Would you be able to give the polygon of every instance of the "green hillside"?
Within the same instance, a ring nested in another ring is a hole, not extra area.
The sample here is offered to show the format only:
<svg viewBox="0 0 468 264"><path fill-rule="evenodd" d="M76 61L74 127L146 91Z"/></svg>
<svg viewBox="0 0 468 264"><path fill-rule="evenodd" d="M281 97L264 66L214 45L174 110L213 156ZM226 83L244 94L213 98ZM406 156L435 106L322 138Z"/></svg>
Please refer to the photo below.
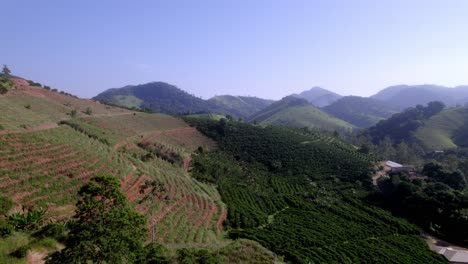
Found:
<svg viewBox="0 0 468 264"><path fill-rule="evenodd" d="M336 101L329 105L322 108L325 112L329 114L345 121L357 127L366 128L375 125L381 120L388 118L393 114L398 112L397 108L386 102L375 99L355 96L346 96Z"/></svg>
<svg viewBox="0 0 468 264"><path fill-rule="evenodd" d="M440 150L457 147L468 147L468 107L458 107L445 110L436 115L431 117L425 124L414 133L415 138L420 141L425 148L429 150Z"/></svg>
<svg viewBox="0 0 468 264"><path fill-rule="evenodd" d="M67 229L75 212L80 188L96 175L110 175L118 179L121 191L134 211L144 216L148 229L147 244L152 233L156 242L164 246L171 263L187 263L187 259L204 259L197 263L271 263L276 258L291 263L311 263L384 262L391 260L406 263L421 261L428 263L445 263L441 257L430 251L419 235L420 230L412 224L366 202L366 197L373 192L371 177L373 158L357 151L338 137L330 137L315 131L274 126L264 127L226 119L213 120L209 118L188 117L184 120L170 115L135 112L61 94L30 85L20 80L14 80L15 88L0 96L3 129L0 133L0 232L0 262L16 263L18 253L21 261L32 252L52 252L60 249L60 242L67 246ZM302 99L286 98L261 116L271 116L311 108L313 116L328 116ZM44 213L40 220L21 220L24 215L38 214L42 209ZM151 182L161 184L161 191L153 193L155 187L144 187Z"/></svg>
<svg viewBox="0 0 468 264"><path fill-rule="evenodd" d="M347 122L331 116L310 104L306 100L293 97L286 97L281 100L272 104L263 110L250 117L249 121L264 125L282 125L300 128L307 127L313 129L332 131L347 131L352 130L353 126Z"/></svg>
<svg viewBox="0 0 468 264"><path fill-rule="evenodd" d="M198 118L202 119L215 120L217 121L223 118L227 118L223 115L217 114L192 114L190 115L186 115L189 117Z"/></svg>
<svg viewBox="0 0 468 264"><path fill-rule="evenodd" d="M318 133L281 127L261 127L233 121L229 122L222 121L218 122L190 118L189 122L196 126L205 134L217 140L221 151L199 155L195 159L193 175L200 180L216 184L223 200L228 206L227 226L232 228L229 233L230 238L246 238L254 240L282 256L290 263L385 263L389 262L402 263L445 263L444 259L429 250L424 241L420 239L418 229L404 220L393 216L388 212L367 204L363 198L373 189L370 176L371 160L367 155L356 152L353 147L335 138L328 138Z"/></svg>
<svg viewBox="0 0 468 264"><path fill-rule="evenodd" d="M217 189L212 185L201 183L189 175L192 154L201 149L209 151L217 148L216 143L203 135L180 119L166 115L135 112L61 94L32 86L20 79L14 79L15 88L0 97L1 124L0 137L0 263L24 263L26 254L16 257L11 253L23 249L46 254L62 247L55 236L46 232L44 239L37 237L36 233L65 225L75 212L79 189L93 177L99 175L111 175L120 181L121 190L134 210L146 217L149 226L154 223L156 242L168 247L175 262L180 262L177 249L188 248L205 248L208 256L215 255L217 259L229 259L234 263L240 263L240 259L247 258L246 263L260 259L273 259L273 253L254 242L245 240L234 242L223 237L225 228L223 223L227 215L227 209ZM33 226L26 219L23 226L14 225L13 231L5 226L5 220L17 215L37 214L43 208L45 213ZM166 191L162 197L146 199L149 190L141 191L147 181L158 181ZM60 231L61 243L65 231ZM239 250L245 255L238 257ZM73 110L77 112L73 115L69 114Z"/></svg>
<svg viewBox="0 0 468 264"><path fill-rule="evenodd" d="M254 97L223 95L224 96L216 96L208 100L210 102L217 106L225 114L229 114L236 117L246 118L259 111L265 108L273 102L272 100L268 100Z"/></svg>

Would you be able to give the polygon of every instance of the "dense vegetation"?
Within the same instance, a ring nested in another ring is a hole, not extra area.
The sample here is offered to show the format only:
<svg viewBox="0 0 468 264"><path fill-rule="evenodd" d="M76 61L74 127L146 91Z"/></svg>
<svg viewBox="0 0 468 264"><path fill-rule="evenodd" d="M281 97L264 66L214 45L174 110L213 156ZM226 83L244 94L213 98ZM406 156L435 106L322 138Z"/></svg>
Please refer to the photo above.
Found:
<svg viewBox="0 0 468 264"><path fill-rule="evenodd" d="M324 111L351 124L361 128L366 128L374 125L381 120L388 118L393 114L397 112L397 109L391 106L391 104L376 99L354 96L346 96L323 108Z"/></svg>
<svg viewBox="0 0 468 264"><path fill-rule="evenodd" d="M429 232L434 233L438 236L454 243L458 243L468 245L468 231L466 227L468 224L468 197L466 191L466 180L463 174L459 171L452 172L446 171L440 165L433 163L427 163L422 172L430 178L426 180L417 179L409 180L410 178L401 174L395 174L380 181L379 186L385 202L382 206L387 206L393 211L410 219Z"/></svg>
<svg viewBox="0 0 468 264"><path fill-rule="evenodd" d="M188 113L215 113L232 115L237 118L246 118L269 105L272 101L254 97L236 96L216 96L208 100L204 100L188 93L175 86L162 82L152 82L150 83L114 89L110 89L94 97L94 99L105 102L122 106L133 109L148 109L154 112L161 113L177 114Z"/></svg>
<svg viewBox="0 0 468 264"><path fill-rule="evenodd" d="M386 137L389 137L393 142L398 143L405 141L412 141L413 132L420 127L431 117L442 111L446 106L440 102L431 102L426 106L419 105L413 108L409 108L402 112L394 115L388 119L381 121L376 125L370 128L368 132L374 143L378 143Z"/></svg>
<svg viewBox="0 0 468 264"><path fill-rule="evenodd" d="M431 252L418 236L419 229L405 221L394 217L386 211L367 205L361 200L371 188L371 160L337 138L328 138L316 133L279 127L269 127L263 128L238 122L222 120L217 122L197 119L186 120L198 127L202 132L218 141L221 151L196 155L194 162L193 176L198 179L216 184L223 199L228 205L228 214L226 225L232 229L229 234L231 238L246 238L255 240L294 263L373 262L424 262L429 263L444 262L443 258Z"/></svg>
<svg viewBox="0 0 468 264"><path fill-rule="evenodd" d="M110 89L97 95L94 99L110 103L120 104L127 107L148 108L155 112L176 114L190 112L197 112L211 110L211 105L202 99L194 96L170 84L162 82L152 82L150 83L133 86L128 86L116 89Z"/></svg>
<svg viewBox="0 0 468 264"><path fill-rule="evenodd" d="M13 87L13 83L8 77L4 76L0 76L0 94L4 94L8 92L8 90L9 90Z"/></svg>

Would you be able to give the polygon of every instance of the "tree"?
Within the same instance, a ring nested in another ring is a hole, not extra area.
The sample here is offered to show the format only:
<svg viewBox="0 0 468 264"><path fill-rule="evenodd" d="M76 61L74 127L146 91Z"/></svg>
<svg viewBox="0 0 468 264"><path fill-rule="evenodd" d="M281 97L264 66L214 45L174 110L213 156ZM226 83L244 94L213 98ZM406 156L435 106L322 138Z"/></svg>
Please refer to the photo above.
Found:
<svg viewBox="0 0 468 264"><path fill-rule="evenodd" d="M3 68L2 73L6 75L10 75L11 73L11 71L6 64L5 66L4 64Z"/></svg>
<svg viewBox="0 0 468 264"><path fill-rule="evenodd" d="M132 210L128 204L125 196L120 191L120 182L115 177L109 176L96 176L91 179L88 184L84 185L79 192L80 199L77 204L76 213L70 225L70 232L65 242L66 247L62 250L52 254L47 259L45 263L135 263L144 253L143 243L147 234L145 226L146 222L145 218Z"/></svg>
<svg viewBox="0 0 468 264"><path fill-rule="evenodd" d="M154 180L150 181L146 180L144 186L143 184L140 188L140 194L144 195L142 199L141 198L140 203L144 203L145 201L150 200L154 203L155 199L159 199L160 200L164 198L166 200L170 199L166 196L166 190L164 186L161 182ZM153 218L154 211L152 209L151 211L150 219L151 221L151 242L154 242L155 238L155 222Z"/></svg>

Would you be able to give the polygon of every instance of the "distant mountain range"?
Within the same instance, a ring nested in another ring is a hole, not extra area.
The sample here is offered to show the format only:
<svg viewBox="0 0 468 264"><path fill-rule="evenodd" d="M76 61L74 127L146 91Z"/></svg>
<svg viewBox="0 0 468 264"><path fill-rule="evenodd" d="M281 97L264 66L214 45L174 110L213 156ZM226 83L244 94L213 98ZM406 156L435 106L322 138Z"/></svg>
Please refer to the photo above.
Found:
<svg viewBox="0 0 468 264"><path fill-rule="evenodd" d="M468 102L468 86L459 86L452 88L434 85L416 85L410 86L406 85L390 86L382 90L378 93L370 97L376 99L378 99L387 102L401 110L420 104L420 105L424 105L432 101L440 101L449 106L455 106L458 104L462 105Z"/></svg>
<svg viewBox="0 0 468 264"><path fill-rule="evenodd" d="M270 100L254 97L225 95L216 96L208 100L201 99L184 91L173 85L162 82L152 82L146 84L134 85L111 89L97 95L94 99L128 107L143 108L148 108L156 112L174 114L197 113L212 113L226 115L266 124L282 124L331 130L343 130L351 127L364 128L370 127L409 107L426 104L432 101L440 101L449 106L463 105L468 102L468 86L459 86L454 88L432 85L417 85L411 86L405 85L391 86L370 97L343 96L319 87L314 87L306 91L288 96L277 102Z"/></svg>

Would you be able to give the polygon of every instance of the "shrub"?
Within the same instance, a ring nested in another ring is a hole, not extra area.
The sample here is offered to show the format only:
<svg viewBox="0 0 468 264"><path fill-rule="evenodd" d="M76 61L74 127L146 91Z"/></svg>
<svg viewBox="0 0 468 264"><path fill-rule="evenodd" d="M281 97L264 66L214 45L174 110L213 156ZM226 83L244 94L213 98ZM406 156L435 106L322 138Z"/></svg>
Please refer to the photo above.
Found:
<svg viewBox="0 0 468 264"><path fill-rule="evenodd" d="M66 224L64 223L51 223L43 227L38 231L33 234L34 237L42 239L48 237L56 239L58 241L63 241L66 237L67 231L68 233L68 228Z"/></svg>
<svg viewBox="0 0 468 264"><path fill-rule="evenodd" d="M42 223L44 219L47 209L39 208L41 209L35 210L31 210L27 212L19 213L14 213L8 216L8 220L9 222L15 229L20 230L32 230L38 228Z"/></svg>
<svg viewBox="0 0 468 264"><path fill-rule="evenodd" d="M159 244L153 243L151 243L146 246L145 247L145 251L144 258L142 262L150 264L167 264L172 263L170 252L168 249L163 246Z"/></svg>
<svg viewBox="0 0 468 264"><path fill-rule="evenodd" d="M4 215L5 214L14 206L14 202L9 199L5 197L0 197L0 215Z"/></svg>
<svg viewBox="0 0 468 264"><path fill-rule="evenodd" d="M0 94L4 94L8 92L8 90L12 88L13 87L13 83L9 78L2 76L0 76Z"/></svg>
<svg viewBox="0 0 468 264"><path fill-rule="evenodd" d="M72 117L76 117L77 115L77 110L73 109L72 111L71 109L70 116Z"/></svg>
<svg viewBox="0 0 468 264"><path fill-rule="evenodd" d="M30 104L26 104L24 107L27 109L31 109L31 105Z"/></svg>
<svg viewBox="0 0 468 264"><path fill-rule="evenodd" d="M84 113L88 115L91 115L92 113L92 109L89 107L87 107Z"/></svg>
<svg viewBox="0 0 468 264"><path fill-rule="evenodd" d="M13 251L15 252L10 253L11 256L18 258L25 258L27 254L27 251L31 248L27 245L19 247L17 250Z"/></svg>
<svg viewBox="0 0 468 264"><path fill-rule="evenodd" d="M0 237L2 238L7 236L11 234L13 230L13 227L4 219L0 219Z"/></svg>

